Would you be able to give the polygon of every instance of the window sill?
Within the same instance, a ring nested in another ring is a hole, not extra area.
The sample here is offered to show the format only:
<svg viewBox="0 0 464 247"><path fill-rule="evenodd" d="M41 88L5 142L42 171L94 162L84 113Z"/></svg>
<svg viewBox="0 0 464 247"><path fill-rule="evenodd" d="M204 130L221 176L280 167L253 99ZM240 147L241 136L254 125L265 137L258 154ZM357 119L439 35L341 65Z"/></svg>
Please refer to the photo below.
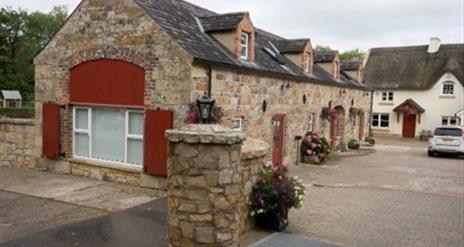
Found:
<svg viewBox="0 0 464 247"><path fill-rule="evenodd" d="M373 127L371 128L375 131L384 132L390 132L389 127L381 127L383 128L377 127Z"/></svg>
<svg viewBox="0 0 464 247"><path fill-rule="evenodd" d="M73 163L78 163L86 165L98 167L125 171L128 172L139 173L143 172L143 168L142 166L138 167L133 165L104 161L91 159L81 158L79 158L75 157L68 160Z"/></svg>
<svg viewBox="0 0 464 247"><path fill-rule="evenodd" d="M383 105L394 105L394 103L393 102L389 102L383 101L378 104Z"/></svg>
<svg viewBox="0 0 464 247"><path fill-rule="evenodd" d="M457 97L454 95L440 95L439 98L442 98L453 99Z"/></svg>

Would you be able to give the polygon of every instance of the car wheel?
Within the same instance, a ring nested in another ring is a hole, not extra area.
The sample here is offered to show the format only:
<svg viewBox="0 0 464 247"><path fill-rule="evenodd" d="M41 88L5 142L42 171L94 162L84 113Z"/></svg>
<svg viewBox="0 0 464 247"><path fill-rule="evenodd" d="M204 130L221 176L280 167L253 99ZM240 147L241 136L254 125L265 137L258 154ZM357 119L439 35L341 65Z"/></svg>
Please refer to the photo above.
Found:
<svg viewBox="0 0 464 247"><path fill-rule="evenodd" d="M435 152L431 151L428 151L428 156L430 157L434 157L435 156Z"/></svg>

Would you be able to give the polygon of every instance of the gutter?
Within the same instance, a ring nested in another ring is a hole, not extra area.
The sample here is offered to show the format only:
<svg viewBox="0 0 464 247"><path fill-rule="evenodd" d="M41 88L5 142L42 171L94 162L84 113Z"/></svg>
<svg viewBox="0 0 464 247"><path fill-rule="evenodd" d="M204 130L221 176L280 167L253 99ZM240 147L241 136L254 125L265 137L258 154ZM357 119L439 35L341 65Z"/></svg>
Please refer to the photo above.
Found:
<svg viewBox="0 0 464 247"><path fill-rule="evenodd" d="M208 95L210 99L212 96L212 65L208 65Z"/></svg>

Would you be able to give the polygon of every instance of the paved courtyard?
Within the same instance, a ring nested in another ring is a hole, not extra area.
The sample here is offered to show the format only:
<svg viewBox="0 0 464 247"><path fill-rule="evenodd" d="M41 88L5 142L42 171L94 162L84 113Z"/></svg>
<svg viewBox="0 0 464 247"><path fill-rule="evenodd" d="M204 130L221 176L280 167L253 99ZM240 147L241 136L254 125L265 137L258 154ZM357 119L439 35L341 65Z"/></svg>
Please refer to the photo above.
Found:
<svg viewBox="0 0 464 247"><path fill-rule="evenodd" d="M293 210L289 216L290 224L286 232L305 236L346 246L464 246L464 168L464 159L456 157L429 158L426 154L426 143L414 141L401 141L393 138L380 140L373 153L360 156L344 158L321 166L301 165L290 170L310 185L305 201L305 207L301 210Z"/></svg>

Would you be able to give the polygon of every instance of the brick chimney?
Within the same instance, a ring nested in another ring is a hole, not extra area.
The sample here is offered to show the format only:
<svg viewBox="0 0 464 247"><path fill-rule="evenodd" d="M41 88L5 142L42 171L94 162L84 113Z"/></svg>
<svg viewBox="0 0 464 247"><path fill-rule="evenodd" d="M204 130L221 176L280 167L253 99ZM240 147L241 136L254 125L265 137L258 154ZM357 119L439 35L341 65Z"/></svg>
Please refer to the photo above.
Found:
<svg viewBox="0 0 464 247"><path fill-rule="evenodd" d="M427 52L431 54L438 52L440 47L441 41L438 37L433 37L431 38L430 39L429 44Z"/></svg>

